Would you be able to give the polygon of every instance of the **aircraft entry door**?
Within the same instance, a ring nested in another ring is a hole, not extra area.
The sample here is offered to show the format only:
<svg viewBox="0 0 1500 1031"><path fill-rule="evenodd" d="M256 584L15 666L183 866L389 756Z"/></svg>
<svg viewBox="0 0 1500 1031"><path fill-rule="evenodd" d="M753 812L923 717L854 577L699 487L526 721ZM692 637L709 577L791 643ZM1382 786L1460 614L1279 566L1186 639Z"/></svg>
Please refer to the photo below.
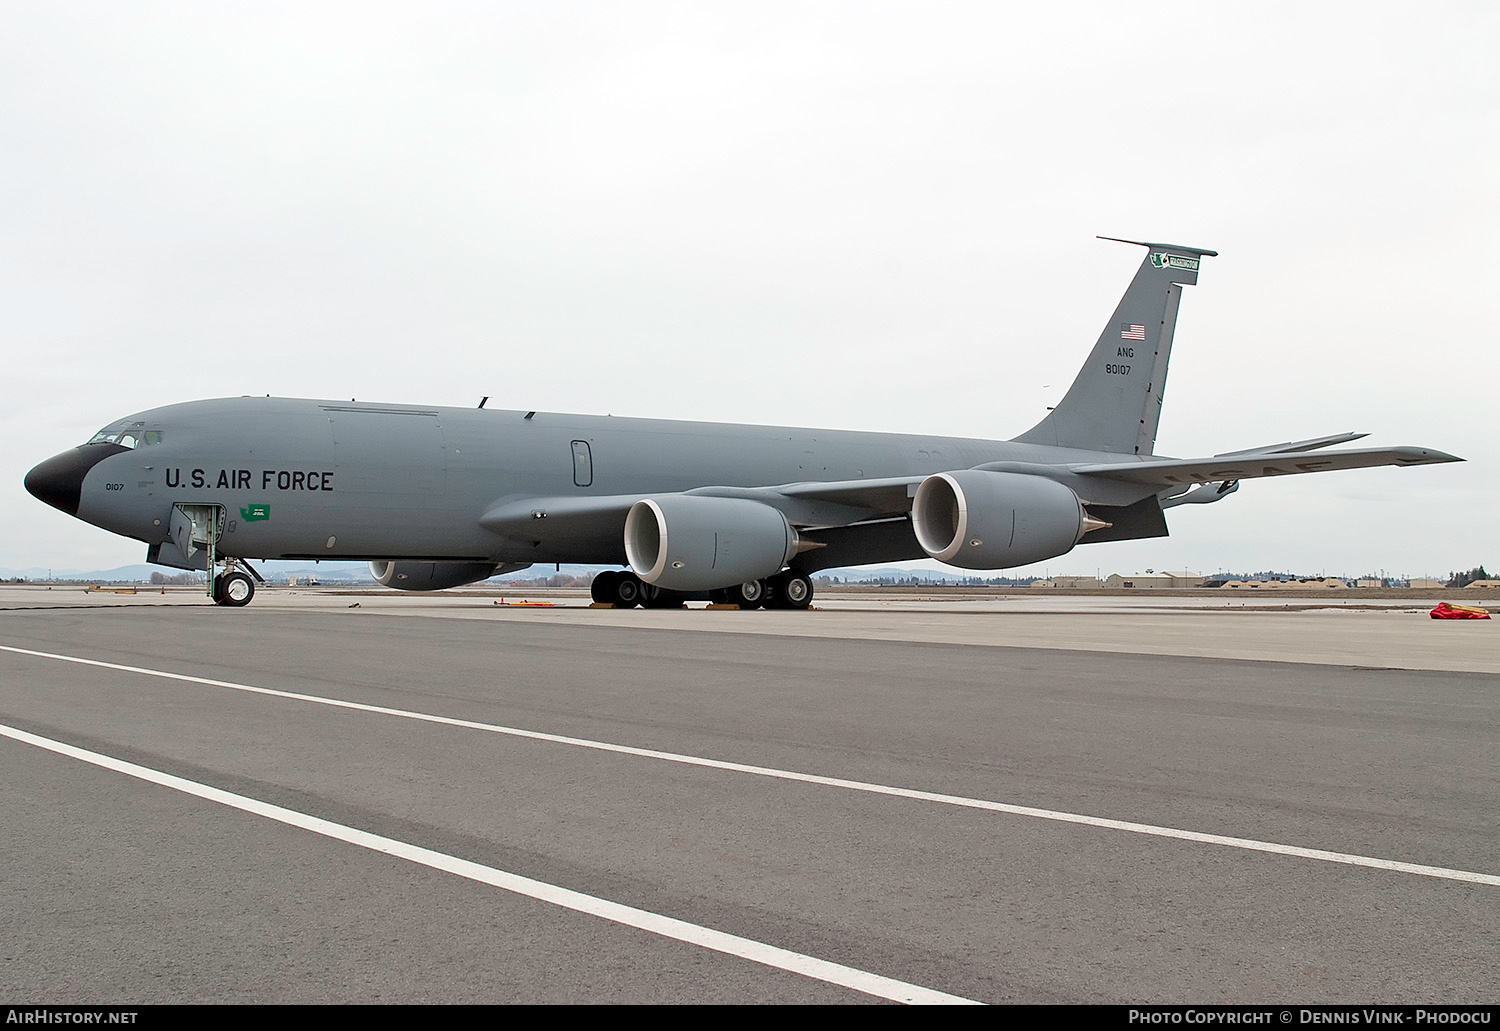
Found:
<svg viewBox="0 0 1500 1031"><path fill-rule="evenodd" d="M190 568L205 568L208 573L208 591L212 597L217 542L223 531L226 511L221 505L176 503L170 516L169 531L171 541Z"/></svg>

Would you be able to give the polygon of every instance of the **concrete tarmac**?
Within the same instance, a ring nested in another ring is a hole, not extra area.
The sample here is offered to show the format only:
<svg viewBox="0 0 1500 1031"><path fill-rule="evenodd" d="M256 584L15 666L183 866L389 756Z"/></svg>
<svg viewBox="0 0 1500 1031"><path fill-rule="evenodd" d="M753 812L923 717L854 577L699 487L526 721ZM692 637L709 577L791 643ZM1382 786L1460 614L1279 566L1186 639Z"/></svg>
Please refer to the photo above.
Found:
<svg viewBox="0 0 1500 1031"><path fill-rule="evenodd" d="M820 594L813 612L707 611L698 602L676 610L590 609L586 593L575 591L449 591L429 595L372 589L317 589L270 587L256 592L254 610L343 612L350 620L385 615L512 621L567 626L643 628L890 641L1294 661L1321 664L1500 673L1500 621L1433 621L1426 614L1439 600L1485 606L1500 614L1500 598L1449 591L1447 597L1366 600L1349 592L1335 597L1149 592L1125 595L1024 592L977 597L957 593L861 591ZM147 590L137 594L86 593L82 587L0 587L0 613L61 606L102 609L207 606L201 589Z"/></svg>
<svg viewBox="0 0 1500 1031"><path fill-rule="evenodd" d="M75 599L0 589L0 647L0 667L0 725L310 816L883 978L984 1002L1483 1002L1497 997L1500 950L1500 682L1495 623L1439 624L1414 611L981 611L661 612L497 607L491 598L261 594L246 610L220 610L191 595ZM873 1002L869 993L543 902L93 765L11 737L0 738L4 941L0 991L7 1000L110 1003L194 1001Z"/></svg>

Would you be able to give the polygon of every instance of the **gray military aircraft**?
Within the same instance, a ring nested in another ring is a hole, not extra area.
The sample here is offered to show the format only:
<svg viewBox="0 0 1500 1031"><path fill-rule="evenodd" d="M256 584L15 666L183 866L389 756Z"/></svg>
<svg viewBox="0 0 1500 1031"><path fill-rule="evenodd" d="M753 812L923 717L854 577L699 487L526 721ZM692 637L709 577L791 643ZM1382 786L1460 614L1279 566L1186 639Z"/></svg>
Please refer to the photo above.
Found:
<svg viewBox="0 0 1500 1031"><path fill-rule="evenodd" d="M1404 466L1460 461L1453 455L1418 447L1323 450L1366 435L1346 433L1191 459L1159 458L1153 451L1182 285L1195 285L1202 258L1217 252L1178 245L1121 241L1146 247L1145 258L1067 394L1035 427L1009 441L487 410L259 397L204 400L152 409L109 424L86 443L38 464L24 479L29 493L72 516L148 544L148 562L209 572L209 594L222 606L246 605L260 577L248 559L365 559L380 584L403 590L439 590L545 562L621 565L594 579L594 600L627 607L678 605L689 596L753 607L805 608L813 597L811 574L825 568L928 557L976 571L1019 566L1063 555L1079 544L1166 536L1165 508L1220 501L1248 478L1389 465Z"/></svg>

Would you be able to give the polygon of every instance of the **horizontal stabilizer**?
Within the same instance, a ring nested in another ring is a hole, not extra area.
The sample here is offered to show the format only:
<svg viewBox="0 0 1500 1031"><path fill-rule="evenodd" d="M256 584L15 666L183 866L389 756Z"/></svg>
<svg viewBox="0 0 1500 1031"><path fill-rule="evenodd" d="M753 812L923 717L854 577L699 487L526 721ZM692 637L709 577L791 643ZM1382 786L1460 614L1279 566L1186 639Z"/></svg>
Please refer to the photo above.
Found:
<svg viewBox="0 0 1500 1031"><path fill-rule="evenodd" d="M1315 472L1387 466L1410 466L1457 462L1463 459L1436 450L1414 447L1394 447L1322 452L1316 454L1262 453L1194 459L1162 459L1146 461L1070 466L1071 473L1156 486L1214 482Z"/></svg>
<svg viewBox="0 0 1500 1031"><path fill-rule="evenodd" d="M1210 249L1181 245L1132 240L1104 236L1100 235L1095 238L1112 242L1118 242L1146 247L1154 251L1171 251L1204 256L1218 256L1218 252Z"/></svg>

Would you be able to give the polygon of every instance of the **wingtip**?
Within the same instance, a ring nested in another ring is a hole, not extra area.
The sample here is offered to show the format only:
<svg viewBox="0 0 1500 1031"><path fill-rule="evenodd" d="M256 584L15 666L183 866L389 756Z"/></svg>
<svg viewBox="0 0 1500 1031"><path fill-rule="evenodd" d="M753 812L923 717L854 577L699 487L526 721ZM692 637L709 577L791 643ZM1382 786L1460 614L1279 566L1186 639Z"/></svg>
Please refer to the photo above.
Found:
<svg viewBox="0 0 1500 1031"><path fill-rule="evenodd" d="M1411 458L1402 464L1410 465L1441 464L1467 461L1464 458L1434 449L1410 446L1397 449Z"/></svg>

